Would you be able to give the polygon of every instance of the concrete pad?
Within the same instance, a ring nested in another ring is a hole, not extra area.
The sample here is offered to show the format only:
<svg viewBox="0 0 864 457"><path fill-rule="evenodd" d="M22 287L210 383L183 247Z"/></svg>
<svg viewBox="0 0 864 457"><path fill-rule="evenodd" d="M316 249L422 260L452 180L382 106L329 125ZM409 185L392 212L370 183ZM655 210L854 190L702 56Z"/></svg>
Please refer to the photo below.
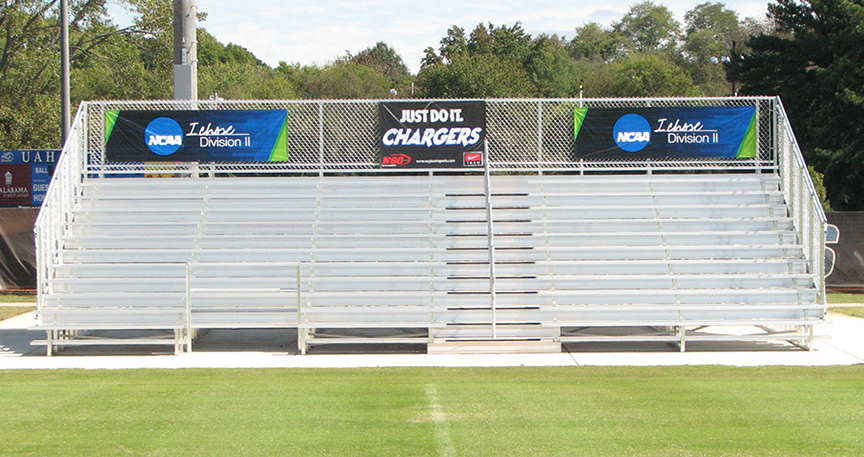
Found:
<svg viewBox="0 0 864 457"><path fill-rule="evenodd" d="M35 322L32 312L0 323L0 369L171 369L194 368L353 368L376 367L500 367L523 366L651 366L696 365L761 366L771 365L808 366L850 365L864 363L864 320L833 313L828 316L832 324L817 326L817 334L827 337L815 342L813 350L805 351L785 343L689 343L688 352L680 353L674 346L666 344L624 344L588 346L565 345L565 352L544 354L440 354L410 353L423 349L423 345L358 345L347 347L322 346L305 355L297 355L295 330L212 330L204 333L193 346L193 353L174 355L165 347L98 346L69 348L52 357L46 357L44 347L30 347L30 341L44 338L44 332L28 330Z"/></svg>
<svg viewBox="0 0 864 457"><path fill-rule="evenodd" d="M0 322L0 330L13 329L26 329L37 324L35 313L31 311L8 319Z"/></svg>

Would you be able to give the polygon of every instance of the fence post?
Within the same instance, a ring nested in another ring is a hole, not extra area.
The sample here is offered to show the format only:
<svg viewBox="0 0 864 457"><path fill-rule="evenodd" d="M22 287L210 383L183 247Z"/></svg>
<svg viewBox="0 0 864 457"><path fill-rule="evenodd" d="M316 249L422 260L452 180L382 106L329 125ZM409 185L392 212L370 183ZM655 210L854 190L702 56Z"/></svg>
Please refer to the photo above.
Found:
<svg viewBox="0 0 864 457"><path fill-rule="evenodd" d="M302 263L297 262L296 279L297 311L297 319L298 325L297 330L298 340L298 350L302 356L306 354L306 340L305 333L306 329L301 326L304 324L303 319L302 292L302 280L301 282L302 274L301 270L302 268Z"/></svg>
<svg viewBox="0 0 864 457"><path fill-rule="evenodd" d="M493 220L491 194L491 182L488 152L488 140L484 144L484 154L486 157L484 169L485 185L485 196L487 223L487 242L489 263L490 281L489 286L490 296L491 316L492 338L497 339L497 320L496 295L495 247L494 243Z"/></svg>
<svg viewBox="0 0 864 457"><path fill-rule="evenodd" d="M192 353L192 304L191 306L192 298L191 288L192 268L191 263L186 263L186 298L185 302L186 320L186 353Z"/></svg>

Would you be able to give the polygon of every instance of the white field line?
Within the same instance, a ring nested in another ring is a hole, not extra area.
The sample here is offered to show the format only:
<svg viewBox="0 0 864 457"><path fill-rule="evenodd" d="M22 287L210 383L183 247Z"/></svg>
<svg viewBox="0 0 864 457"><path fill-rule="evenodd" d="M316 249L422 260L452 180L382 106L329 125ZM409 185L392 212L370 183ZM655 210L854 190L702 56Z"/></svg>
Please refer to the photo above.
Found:
<svg viewBox="0 0 864 457"><path fill-rule="evenodd" d="M443 457L454 457L457 455L450 436L446 419L446 413L442 412L443 406L439 399L437 388L434 384L429 384L425 388L428 403L430 407L430 416L435 426L436 443L438 450L438 454Z"/></svg>

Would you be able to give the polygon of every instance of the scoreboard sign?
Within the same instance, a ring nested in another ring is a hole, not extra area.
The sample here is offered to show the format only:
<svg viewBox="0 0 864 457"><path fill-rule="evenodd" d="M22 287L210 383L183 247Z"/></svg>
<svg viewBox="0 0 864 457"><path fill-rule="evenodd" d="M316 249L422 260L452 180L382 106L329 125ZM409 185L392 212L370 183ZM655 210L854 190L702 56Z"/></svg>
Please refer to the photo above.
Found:
<svg viewBox="0 0 864 457"><path fill-rule="evenodd" d="M37 206L41 206L46 193L58 159L60 155L61 150L13 150L11 151L0 151L0 207Z"/></svg>

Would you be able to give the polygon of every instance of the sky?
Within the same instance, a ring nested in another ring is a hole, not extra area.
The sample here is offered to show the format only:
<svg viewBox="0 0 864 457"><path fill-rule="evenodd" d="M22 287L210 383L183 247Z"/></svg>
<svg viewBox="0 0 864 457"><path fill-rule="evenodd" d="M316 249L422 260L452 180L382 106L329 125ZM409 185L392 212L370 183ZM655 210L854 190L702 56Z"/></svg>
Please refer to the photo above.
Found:
<svg viewBox="0 0 864 457"><path fill-rule="evenodd" d="M527 33L534 36L544 33L573 38L576 28L590 22L595 22L607 27L621 19L638 0L626 2L607 0L554 1L550 0L449 0L417 1L382 0L244 0L197 0L198 9L208 14L207 20L198 24L224 44L233 43L244 47L273 68L282 61L304 65L324 65L348 53L356 54L382 40L393 48L413 73L418 71L426 48L432 46L437 52L441 40L453 25L464 28L468 34L479 23L510 27L519 21ZM725 3L727 8L737 11L741 19L748 17L764 18L769 0L739 0ZM654 4L665 5L682 23L685 12L708 0L654 0ZM128 19L114 6L108 12L119 25L126 25Z"/></svg>

